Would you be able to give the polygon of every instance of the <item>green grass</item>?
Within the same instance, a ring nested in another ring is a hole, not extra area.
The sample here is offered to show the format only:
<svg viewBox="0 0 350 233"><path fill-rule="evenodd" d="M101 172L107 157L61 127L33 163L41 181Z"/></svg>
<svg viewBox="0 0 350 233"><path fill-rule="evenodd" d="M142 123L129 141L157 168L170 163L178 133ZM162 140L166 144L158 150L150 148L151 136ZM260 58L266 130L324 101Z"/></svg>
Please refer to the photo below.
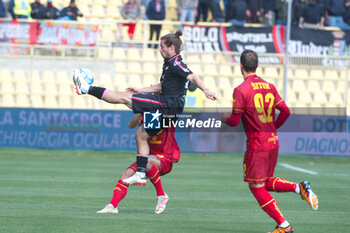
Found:
<svg viewBox="0 0 350 233"><path fill-rule="evenodd" d="M151 182L145 187L131 187L128 194L118 207L121 212L117 215L94 213L110 201L116 181L127 166L135 160L134 154L130 153L66 151L0 149L0 232L9 233L29 233L122 232L189 232L193 233L208 232L260 233L272 230L275 224L260 208L242 179L242 155L217 155L203 156L192 154L183 154L179 164L174 165L172 173L165 176L162 179L164 189L170 198L166 211L161 215L155 215L156 194ZM318 172L317 176L290 170L277 166L275 175L296 182L306 179L310 180L314 191L318 194L320 203L319 210L315 212L295 193L273 193L283 214L293 225L297 233L324 233L347 232L350 226L350 158L340 158L296 156L280 156L279 161L284 163Z"/></svg>

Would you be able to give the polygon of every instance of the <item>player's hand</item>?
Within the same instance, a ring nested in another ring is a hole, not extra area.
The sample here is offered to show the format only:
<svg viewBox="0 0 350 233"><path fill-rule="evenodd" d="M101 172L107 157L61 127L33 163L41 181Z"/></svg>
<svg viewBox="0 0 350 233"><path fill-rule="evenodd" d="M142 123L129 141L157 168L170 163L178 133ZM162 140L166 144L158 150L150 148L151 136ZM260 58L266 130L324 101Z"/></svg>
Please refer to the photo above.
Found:
<svg viewBox="0 0 350 233"><path fill-rule="evenodd" d="M214 100L212 101L217 100L217 97L215 93L210 91L207 89L205 89L204 92L205 96L209 99Z"/></svg>
<svg viewBox="0 0 350 233"><path fill-rule="evenodd" d="M224 112L222 113L221 114L221 120L224 124L226 121L226 119L230 117L232 115L230 113Z"/></svg>
<svg viewBox="0 0 350 233"><path fill-rule="evenodd" d="M130 87L126 88L127 93L128 92L131 92L133 94L141 93L139 88L133 87Z"/></svg>

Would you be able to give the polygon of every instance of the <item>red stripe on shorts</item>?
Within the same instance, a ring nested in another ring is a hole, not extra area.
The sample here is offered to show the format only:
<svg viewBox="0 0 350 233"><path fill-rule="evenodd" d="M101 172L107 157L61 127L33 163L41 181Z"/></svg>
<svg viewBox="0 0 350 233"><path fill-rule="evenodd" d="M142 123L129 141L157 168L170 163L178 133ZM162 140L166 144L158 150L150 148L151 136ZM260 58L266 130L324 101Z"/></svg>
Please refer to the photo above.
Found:
<svg viewBox="0 0 350 233"><path fill-rule="evenodd" d="M132 100L138 101L151 103L159 105L163 105L163 104L157 101L155 101L147 99L138 98L132 97Z"/></svg>

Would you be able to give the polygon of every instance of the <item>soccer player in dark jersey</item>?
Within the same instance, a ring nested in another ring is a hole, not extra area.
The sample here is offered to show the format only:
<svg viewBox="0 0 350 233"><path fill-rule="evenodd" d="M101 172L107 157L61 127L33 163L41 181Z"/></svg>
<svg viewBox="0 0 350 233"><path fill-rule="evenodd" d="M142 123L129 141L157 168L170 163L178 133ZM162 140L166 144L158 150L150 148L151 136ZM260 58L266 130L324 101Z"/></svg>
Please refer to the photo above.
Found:
<svg viewBox="0 0 350 233"><path fill-rule="evenodd" d="M161 214L165 210L169 197L163 190L160 177L171 172L173 164L179 161L181 153L175 138L175 129L172 127L160 130L155 136L148 139L150 151L146 168L146 174L155 187L157 194L157 205L155 211L156 214ZM136 162L128 167L121 176L114 190L113 196L109 204L108 204L101 210L96 213L118 213L117 207L120 201L126 196L129 185L122 182L122 180L133 176L137 170L137 165ZM141 114L137 114L129 121L129 128L134 128L138 125L141 125Z"/></svg>
<svg viewBox="0 0 350 233"><path fill-rule="evenodd" d="M278 192L295 192L300 194L303 200L304 198L313 210L318 209L318 199L316 195L312 190L308 181L304 181L298 184L274 176L274 171L277 161L279 145L276 129L282 126L289 116L290 112L286 104L278 93L274 85L267 82L255 74L258 64L258 56L253 50L246 50L241 54L240 61L241 71L245 81L233 90L233 107L231 115L223 112L221 120L230 126L237 126L242 118L243 126L247 137L247 145L243 163L244 181L249 184L249 188L263 210L272 218L276 221L277 225L273 233L293 232L293 229L289 223L283 216L278 207L276 202L269 192L273 191ZM275 120L275 111L277 108L280 112L279 116Z"/></svg>
<svg viewBox="0 0 350 233"><path fill-rule="evenodd" d="M173 115L177 115L182 113L184 106L187 87L189 82L194 84L203 91L206 97L212 100L216 100L217 98L215 93L208 90L200 79L195 75L191 71L184 62L180 54L182 43L180 37L183 31L179 30L174 33L170 33L161 37L160 46L160 53L164 59L163 70L161 77L161 82L150 87L142 88L128 88L126 92L116 92L100 87L90 86L81 76L74 74L73 79L76 86L76 90L79 95L84 94L89 94L110 103L119 104L124 104L131 108L134 113L155 112L158 114ZM149 150L147 139L155 135L158 130L151 130L141 127L136 131L137 155L137 171L134 176L124 180L125 183L132 184L146 184L147 179L145 172Z"/></svg>

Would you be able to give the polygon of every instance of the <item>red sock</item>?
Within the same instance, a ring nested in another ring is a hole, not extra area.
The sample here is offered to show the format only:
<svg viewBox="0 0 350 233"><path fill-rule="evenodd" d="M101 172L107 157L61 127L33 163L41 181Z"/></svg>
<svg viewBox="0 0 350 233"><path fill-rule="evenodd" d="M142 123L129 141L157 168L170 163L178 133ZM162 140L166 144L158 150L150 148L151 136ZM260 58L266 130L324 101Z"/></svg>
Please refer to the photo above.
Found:
<svg viewBox="0 0 350 233"><path fill-rule="evenodd" d="M114 207L117 207L120 201L126 196L128 189L129 184L122 183L122 179L121 181L120 179L115 187L113 196L110 202Z"/></svg>
<svg viewBox="0 0 350 233"><path fill-rule="evenodd" d="M250 189L253 195L254 195L260 206L269 216L275 220L278 225L282 224L285 220L285 219L280 211L276 202L274 199L266 189L265 187L261 187L257 188L253 187L250 187Z"/></svg>
<svg viewBox="0 0 350 233"><path fill-rule="evenodd" d="M296 186L297 184L283 179L278 177L274 177L276 178L271 178L266 181L265 186L268 191L283 192L295 192Z"/></svg>
<svg viewBox="0 0 350 233"><path fill-rule="evenodd" d="M147 176L153 184L156 190L157 194L157 196L164 196L165 194L163 190L161 181L158 168L154 165L153 165L151 169L147 172L146 173Z"/></svg>

